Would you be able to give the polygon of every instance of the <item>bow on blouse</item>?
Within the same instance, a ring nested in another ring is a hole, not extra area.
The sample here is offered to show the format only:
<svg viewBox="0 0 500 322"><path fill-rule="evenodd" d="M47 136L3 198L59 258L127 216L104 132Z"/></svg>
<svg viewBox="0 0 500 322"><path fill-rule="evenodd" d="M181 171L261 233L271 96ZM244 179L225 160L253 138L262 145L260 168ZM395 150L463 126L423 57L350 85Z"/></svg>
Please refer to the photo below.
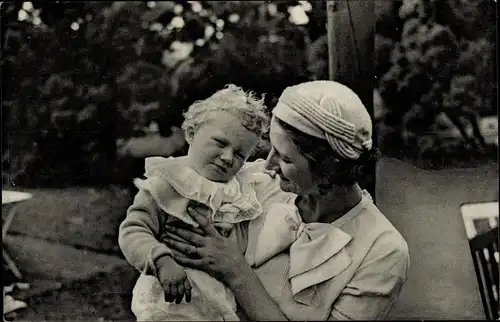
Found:
<svg viewBox="0 0 500 322"><path fill-rule="evenodd" d="M331 224L321 223L304 223L296 207L290 204L277 203L270 206L267 214L262 214L266 217L257 238L253 258L247 253L247 259L252 264L257 267L289 247L289 259L290 263L289 278L294 299L305 304L309 304L315 291L313 286L325 281L341 273L351 264L352 260L345 248L353 237Z"/></svg>

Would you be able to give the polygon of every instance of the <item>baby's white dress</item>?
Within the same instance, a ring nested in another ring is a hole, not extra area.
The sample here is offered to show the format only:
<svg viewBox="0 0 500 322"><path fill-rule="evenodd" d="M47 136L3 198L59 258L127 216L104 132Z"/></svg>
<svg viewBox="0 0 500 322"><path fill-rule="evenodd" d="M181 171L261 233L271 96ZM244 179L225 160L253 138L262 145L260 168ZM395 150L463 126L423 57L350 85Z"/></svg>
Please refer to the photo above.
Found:
<svg viewBox="0 0 500 322"><path fill-rule="evenodd" d="M253 219L261 214L262 209L252 185L259 181L259 174L252 173L244 168L232 179L225 183L213 182L200 175L194 170L186 166L184 157L174 158L153 157L146 159L146 180L138 182L139 188L147 190L167 217L166 224L173 223L170 219L183 222L195 226L199 226L189 215L186 210L189 199L195 200L208 206L212 211L212 220L214 224L222 234L227 235L235 224ZM142 273L136 283L133 292L131 309L139 321L195 320L218 321L238 320L236 313L237 304L233 294L224 284L202 271L185 268L186 273L192 287L192 298L190 304L183 300L180 304L166 302L163 289L157 277Z"/></svg>

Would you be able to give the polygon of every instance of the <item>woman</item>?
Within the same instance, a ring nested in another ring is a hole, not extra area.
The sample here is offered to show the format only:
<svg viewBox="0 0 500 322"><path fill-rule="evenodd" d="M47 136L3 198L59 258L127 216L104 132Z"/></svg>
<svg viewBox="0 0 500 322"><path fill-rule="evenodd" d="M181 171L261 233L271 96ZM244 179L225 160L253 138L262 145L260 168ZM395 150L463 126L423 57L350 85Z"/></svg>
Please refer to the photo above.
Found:
<svg viewBox="0 0 500 322"><path fill-rule="evenodd" d="M248 243L245 256L220 235L209 221L206 210L200 206L189 211L204 231L193 231L177 228L171 229L166 243L173 250L175 259L183 265L206 271L227 284L234 293L241 309L243 319L258 320L319 320L356 319L365 320L386 318L407 279L409 264L408 248L404 239L373 203L368 193L360 188L357 182L374 163L376 152L371 142L372 126L370 116L357 95L344 85L331 81L313 81L290 87L284 91L274 109L270 130L271 151L265 163L257 161L250 165L256 171L273 170L277 175L257 187L258 197L266 214L250 222L248 229ZM254 261L256 244L266 242L271 249L286 225L276 225L274 230L265 232L266 225L280 214L272 212L274 203L287 203L298 208L301 218L289 233L298 235L289 248L274 255L263 263Z"/></svg>

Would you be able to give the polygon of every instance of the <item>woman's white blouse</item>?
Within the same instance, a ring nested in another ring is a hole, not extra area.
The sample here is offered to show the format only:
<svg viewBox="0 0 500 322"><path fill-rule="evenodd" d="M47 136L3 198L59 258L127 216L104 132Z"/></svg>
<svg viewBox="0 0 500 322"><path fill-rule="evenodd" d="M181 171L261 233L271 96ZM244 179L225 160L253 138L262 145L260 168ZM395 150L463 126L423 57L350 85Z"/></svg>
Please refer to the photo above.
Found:
<svg viewBox="0 0 500 322"><path fill-rule="evenodd" d="M336 231L329 240L334 251L324 247L298 247L284 251L262 263L254 263L254 269L267 291L280 307L289 320L344 320L348 319L361 320L385 319L393 305L408 277L409 265L409 255L407 243L401 235L373 203L369 194L365 191L361 202L345 215L331 224L331 229L321 227L326 231ZM252 265L252 259L266 216L273 216L273 203L294 203L296 194L283 192L279 187L279 179L268 178L256 186L257 197L263 208L263 214L249 224L246 258ZM247 166L257 169L264 166L261 160ZM297 274L292 272L300 266L301 278L300 282L296 281ZM297 283L301 285L297 293Z"/></svg>

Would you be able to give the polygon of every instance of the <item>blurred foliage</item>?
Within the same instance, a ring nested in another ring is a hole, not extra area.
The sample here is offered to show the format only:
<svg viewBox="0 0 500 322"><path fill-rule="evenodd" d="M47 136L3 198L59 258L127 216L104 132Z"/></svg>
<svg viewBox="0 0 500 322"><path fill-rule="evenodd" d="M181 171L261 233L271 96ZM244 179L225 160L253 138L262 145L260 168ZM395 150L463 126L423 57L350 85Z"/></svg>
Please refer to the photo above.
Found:
<svg viewBox="0 0 500 322"><path fill-rule="evenodd" d="M182 120L182 112L194 101L205 98L228 83L235 83L249 90L266 94L266 102L272 107L284 87L310 79L327 79L328 68L325 1L138 1L92 2L35 1L5 3L2 7L2 130L2 155L3 183L27 186L101 185L113 182L122 169L117 166L117 141L142 135L151 122L157 122L161 136L169 137ZM489 0L422 0L394 1L376 0L376 75L380 81L380 94L387 108L385 123L396 137L403 138L406 124L410 127L415 117L424 123L417 122L416 137L433 125L440 111L459 117L476 113L489 113L496 105L496 85L493 65L495 49L494 33L495 12ZM297 9L305 17L305 21L294 21Z"/></svg>
<svg viewBox="0 0 500 322"><path fill-rule="evenodd" d="M182 113L192 102L204 98L231 82L258 93L266 93L268 102L272 102L285 87L308 79L304 52L310 40L324 32L325 15L320 5L315 4L304 7L310 14L309 20L298 24L291 21L291 10L300 5L298 1L281 1L270 4L265 1L233 1L91 2L35 1L30 3L10 2L2 6L2 20L3 122L2 162L4 183L28 186L98 185L113 182L117 171L117 140L143 135L143 129L153 121L158 123L162 136L171 136L171 129L182 122Z"/></svg>
<svg viewBox="0 0 500 322"><path fill-rule="evenodd" d="M485 0L404 0L392 2L390 9L384 12L389 25L397 26L399 33L390 32L386 29L377 29L376 48L378 87L386 109L383 136L380 141L388 140L386 147L416 152L420 156L425 155L427 149L438 151L445 157L450 155L450 151L455 150L441 144L439 136L436 132L439 119L445 117L457 128L462 137L455 140L452 145L468 147L472 146L477 151L487 148L478 125L478 117L496 114L496 51L496 7L493 1ZM437 141L432 144L420 144L424 141ZM472 136L467 131L468 126L472 127Z"/></svg>

